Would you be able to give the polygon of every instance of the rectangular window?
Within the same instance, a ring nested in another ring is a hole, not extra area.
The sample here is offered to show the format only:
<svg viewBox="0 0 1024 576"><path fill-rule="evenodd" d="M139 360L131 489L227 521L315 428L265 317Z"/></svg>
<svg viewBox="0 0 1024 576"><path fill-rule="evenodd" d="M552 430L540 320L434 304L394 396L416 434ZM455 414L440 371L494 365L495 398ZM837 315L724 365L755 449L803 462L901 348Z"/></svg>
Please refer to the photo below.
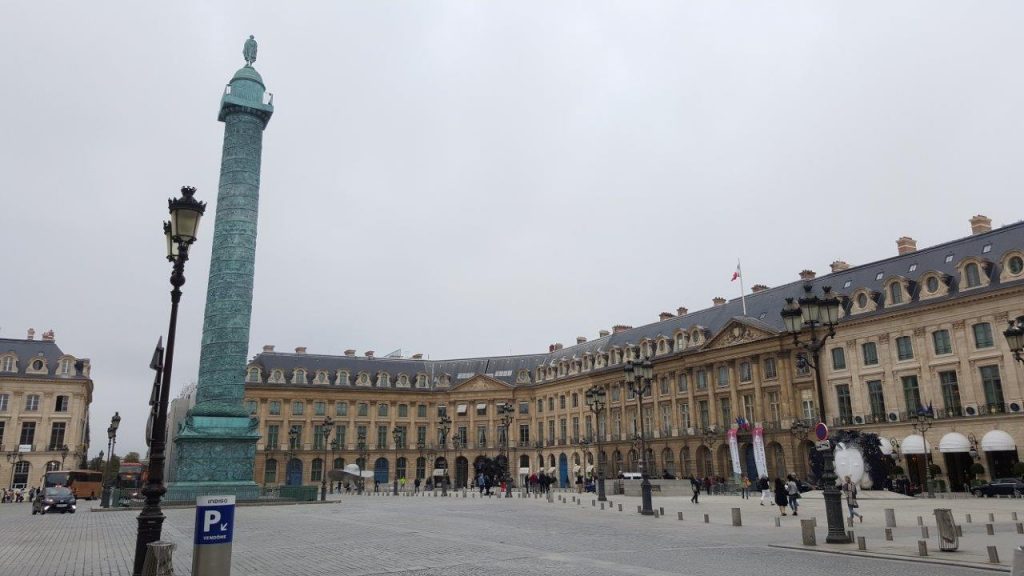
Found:
<svg viewBox="0 0 1024 576"><path fill-rule="evenodd" d="M991 324L987 323L980 323L973 325L975 347L979 349L992 347L994 345Z"/></svg>
<svg viewBox="0 0 1024 576"><path fill-rule="evenodd" d="M6 422L4 421L0 421L0 445L4 444L3 443L6 424Z"/></svg>
<svg viewBox="0 0 1024 576"><path fill-rule="evenodd" d="M346 445L347 437L347 426L343 424L335 426L335 434L333 442L339 449L345 449Z"/></svg>
<svg viewBox="0 0 1024 576"><path fill-rule="evenodd" d="M684 372L679 374L677 385L677 391L681 393L686 393L688 390L688 375Z"/></svg>
<svg viewBox="0 0 1024 576"><path fill-rule="evenodd" d="M867 342L862 345L863 365L877 365L879 361L878 360L877 347L875 342Z"/></svg>
<svg viewBox="0 0 1024 576"><path fill-rule="evenodd" d="M389 405L385 403L379 403L378 406L378 417L387 417L389 410Z"/></svg>
<svg viewBox="0 0 1024 576"><path fill-rule="evenodd" d="M39 407L39 395L26 395L25 411L38 411Z"/></svg>
<svg viewBox="0 0 1024 576"><path fill-rule="evenodd" d="M565 418L561 418L559 421L559 436L560 444L567 444L567 422Z"/></svg>
<svg viewBox="0 0 1024 576"><path fill-rule="evenodd" d="M289 450L300 450L302 447L303 425L291 425L289 433Z"/></svg>
<svg viewBox="0 0 1024 576"><path fill-rule="evenodd" d="M707 390L707 374L705 369L699 369L695 372L696 386L697 390Z"/></svg>
<svg viewBox="0 0 1024 576"><path fill-rule="evenodd" d="M408 417L408 405L404 404L400 404L398 407L398 417L403 418Z"/></svg>
<svg viewBox="0 0 1024 576"><path fill-rule="evenodd" d="M268 411L269 415L274 415L276 416L281 414L281 402L277 400L273 400L268 403Z"/></svg>
<svg viewBox="0 0 1024 576"><path fill-rule="evenodd" d="M304 415L304 401L292 401L292 415Z"/></svg>
<svg viewBox="0 0 1024 576"><path fill-rule="evenodd" d="M437 415L439 418L443 417L447 415L447 407L444 405L439 405L437 408Z"/></svg>
<svg viewBox="0 0 1024 576"><path fill-rule="evenodd" d="M684 431L692 427L690 412L689 407L690 409L689 403L680 403L680 421L682 430Z"/></svg>
<svg viewBox="0 0 1024 576"><path fill-rule="evenodd" d="M962 409L958 384L958 380L956 371L944 371L939 373L940 383L944 404L948 416L960 416L962 413Z"/></svg>
<svg viewBox="0 0 1024 576"><path fill-rule="evenodd" d="M579 417L572 417L572 438L574 442L578 442L580 438L579 433Z"/></svg>
<svg viewBox="0 0 1024 576"><path fill-rule="evenodd" d="M267 428L267 432L266 445L273 449L277 449L279 441L279 437L280 425L276 424L268 424Z"/></svg>
<svg viewBox="0 0 1024 576"><path fill-rule="evenodd" d="M831 352L832 360L833 370L842 370L846 369L845 350L841 347L831 348Z"/></svg>
<svg viewBox="0 0 1024 576"><path fill-rule="evenodd" d="M886 412L883 388L881 380L873 380L867 382L868 391L871 410L871 416L876 420L880 420L884 421L886 418Z"/></svg>
<svg viewBox="0 0 1024 576"><path fill-rule="evenodd" d="M326 412L326 406L325 402L321 401L315 401L314 404L314 411L316 416L325 416Z"/></svg>
<svg viewBox="0 0 1024 576"><path fill-rule="evenodd" d="M313 450L323 450L325 445L324 444L324 432L325 428L321 425L314 425L313 430Z"/></svg>
<svg viewBox="0 0 1024 576"><path fill-rule="evenodd" d="M65 433L67 424L64 422L53 422L51 428L51 433L49 447L49 451L58 451L65 443Z"/></svg>
<svg viewBox="0 0 1024 576"><path fill-rule="evenodd" d="M385 425L378 425L377 430L377 445L378 449L385 449L389 446L388 441L388 427Z"/></svg>
<svg viewBox="0 0 1024 576"><path fill-rule="evenodd" d="M543 413L544 409L544 404L543 399L537 399L537 412L539 413Z"/></svg>
<svg viewBox="0 0 1024 576"><path fill-rule="evenodd" d="M55 406L55 412L67 412L69 409L69 396L64 395L60 395L56 397Z"/></svg>
<svg viewBox="0 0 1024 576"><path fill-rule="evenodd" d="M359 403L357 406L357 416L362 417L368 417L368 403Z"/></svg>
<svg viewBox="0 0 1024 576"><path fill-rule="evenodd" d="M660 395L665 396L669 395L669 382L667 378L662 378L659 383L659 391Z"/></svg>
<svg viewBox="0 0 1024 576"><path fill-rule="evenodd" d="M997 365L979 367L986 400L990 411L1002 411L1004 402L1003 394L999 369Z"/></svg>
<svg viewBox="0 0 1024 576"><path fill-rule="evenodd" d="M719 387L727 387L729 384L729 370L727 366L720 366L718 369L717 383Z"/></svg>
<svg viewBox="0 0 1024 576"><path fill-rule="evenodd" d="M952 351L950 335L948 330L943 329L932 332L935 354L938 355L950 354Z"/></svg>
<svg viewBox="0 0 1024 576"><path fill-rule="evenodd" d="M553 444L555 439L555 424L554 420L548 420L548 442Z"/></svg>
<svg viewBox="0 0 1024 576"><path fill-rule="evenodd" d="M906 410L908 413L914 413L922 407L920 392L917 376L913 375L900 377L904 392Z"/></svg>
<svg viewBox="0 0 1024 576"><path fill-rule="evenodd" d="M478 403L476 407L476 414L479 416L484 416L486 415L487 407L486 403Z"/></svg>
<svg viewBox="0 0 1024 576"><path fill-rule="evenodd" d="M720 408L720 413L722 418L721 425L724 427L730 427L732 422L731 401L727 398L720 398L718 401Z"/></svg>
<svg viewBox="0 0 1024 576"><path fill-rule="evenodd" d="M780 394L778 391L768 392L768 398L769 414L772 422L777 423L781 423L781 413Z"/></svg>
<svg viewBox="0 0 1024 576"><path fill-rule="evenodd" d="M563 410L566 408L566 397L562 394L559 398L559 408Z"/></svg>
<svg viewBox="0 0 1024 576"><path fill-rule="evenodd" d="M672 427L671 404L663 404L661 407L661 412L660 416L661 420L661 434L664 436L670 436Z"/></svg>
<svg viewBox="0 0 1024 576"><path fill-rule="evenodd" d="M528 401L519 401L519 414L524 415L529 414L529 407L530 405Z"/></svg>
<svg viewBox="0 0 1024 576"><path fill-rule="evenodd" d="M910 336L901 336L896 338L897 354L899 360L908 360L914 357L912 342Z"/></svg>
<svg viewBox="0 0 1024 576"><path fill-rule="evenodd" d="M747 394L742 397L743 407L743 416L747 423L753 425L755 417L754 412L754 394Z"/></svg>
<svg viewBox="0 0 1024 576"><path fill-rule="evenodd" d="M19 441L19 445L32 445L34 441L34 437L36 428L36 422L23 422L22 425Z"/></svg>
<svg viewBox="0 0 1024 576"><path fill-rule="evenodd" d="M635 391L633 387L628 385L627 386L627 390L626 399L629 400L634 400L636 397Z"/></svg>
<svg viewBox="0 0 1024 576"><path fill-rule="evenodd" d="M529 424L519 424L519 445L523 447L528 446L530 439L530 434L529 432L530 428Z"/></svg>
<svg viewBox="0 0 1024 576"><path fill-rule="evenodd" d="M742 382L748 382L752 381L752 371L750 362L744 361L739 364L739 380Z"/></svg>
<svg viewBox="0 0 1024 576"><path fill-rule="evenodd" d="M572 402L571 404L573 408L579 407L578 406L578 394L573 392L572 397Z"/></svg>
<svg viewBox="0 0 1024 576"><path fill-rule="evenodd" d="M707 400L699 400L698 403L699 420L702 429L707 429L710 425L710 421L709 404Z"/></svg>
<svg viewBox="0 0 1024 576"><path fill-rule="evenodd" d="M802 352L797 354L794 361L794 365L796 366L796 374L804 376L810 374L810 364L805 353Z"/></svg>
<svg viewBox="0 0 1024 576"><path fill-rule="evenodd" d="M424 404L419 404L417 407L417 417L420 418L426 418L427 414L427 406Z"/></svg>
<svg viewBox="0 0 1024 576"><path fill-rule="evenodd" d="M549 411L553 411L555 410L554 401L554 397L550 397L549 399L548 397L548 409Z"/></svg>
<svg viewBox="0 0 1024 576"><path fill-rule="evenodd" d="M336 416L348 416L348 402L337 402L336 405Z"/></svg>
<svg viewBox="0 0 1024 576"><path fill-rule="evenodd" d="M417 445L425 445L427 436L427 427L422 425L417 427Z"/></svg>
<svg viewBox="0 0 1024 576"><path fill-rule="evenodd" d="M852 423L852 404L850 394L849 385L845 384L836 386L836 392L840 423L847 425Z"/></svg>
<svg viewBox="0 0 1024 576"><path fill-rule="evenodd" d="M802 408L803 416L804 420L813 422L813 421L817 420L818 416L813 399L802 399Z"/></svg>
<svg viewBox="0 0 1024 576"><path fill-rule="evenodd" d="M367 426L363 425L359 425L357 428L357 448L360 447L358 444L365 444L368 438L367 433L368 433Z"/></svg>
<svg viewBox="0 0 1024 576"><path fill-rule="evenodd" d="M611 391L611 398L612 402L619 402L621 399L621 390L619 386L612 386Z"/></svg>
<svg viewBox="0 0 1024 576"><path fill-rule="evenodd" d="M763 364L763 373L764 379L773 379L777 378L777 370L775 358L770 357L764 359Z"/></svg>
<svg viewBox="0 0 1024 576"><path fill-rule="evenodd" d="M5 393L0 394L0 412L4 412L8 410L9 394Z"/></svg>

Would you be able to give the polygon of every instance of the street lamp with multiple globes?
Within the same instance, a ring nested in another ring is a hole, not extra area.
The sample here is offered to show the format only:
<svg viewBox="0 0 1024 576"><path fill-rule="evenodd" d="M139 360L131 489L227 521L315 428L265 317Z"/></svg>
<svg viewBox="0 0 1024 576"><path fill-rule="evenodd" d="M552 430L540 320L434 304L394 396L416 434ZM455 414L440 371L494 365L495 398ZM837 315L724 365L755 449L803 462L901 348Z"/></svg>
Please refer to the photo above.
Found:
<svg viewBox="0 0 1024 576"><path fill-rule="evenodd" d="M442 481L442 496L447 496L448 476L447 445L447 436L451 428L451 418L444 414L439 420L438 430L441 437L441 442L443 451L444 463L444 469Z"/></svg>
<svg viewBox="0 0 1024 576"><path fill-rule="evenodd" d="M654 515L651 498L651 486L649 478L649 466L645 434L643 404L643 397L650 392L653 375L653 364L650 357L645 357L636 363L628 360L624 368L626 383L630 391L636 395L639 415L639 427L638 435L642 455L641 460L643 466L641 487L642 497L641 515ZM637 358L639 359L639 347L637 347Z"/></svg>
<svg viewBox="0 0 1024 576"><path fill-rule="evenodd" d="M340 443L337 433L336 432L334 438L330 444L332 461L331 462L331 470L337 469L335 462L337 458L336 454L343 448ZM329 483L329 493L334 495L335 483L333 477ZM339 484L339 494L340 492L340 482Z"/></svg>
<svg viewBox="0 0 1024 576"><path fill-rule="evenodd" d="M801 361L809 364L814 371L814 383L817 393L819 420L824 425L826 421L824 397L819 358L820 352L828 338L835 336L841 308L840 298L833 293L831 287L823 286L821 297L814 294L812 284L804 284L804 295L795 302L793 298L786 298L786 305L781 313L786 329L792 336L794 345L808 353L809 358L805 355ZM836 484L836 476L834 470L834 456L830 442L829 446L823 450L824 469L820 479L823 487L828 527L828 533L826 539L827 543L850 543L850 539L844 529L841 501L841 492ZM804 329L809 329L809 341L800 341L800 335Z"/></svg>
<svg viewBox="0 0 1024 576"><path fill-rule="evenodd" d="M934 476L932 470L931 455L931 451L926 439L926 432L933 426L934 412L928 409L921 409L910 415L913 421L912 425L913 429L921 434L922 440L922 448L925 454L924 462L926 470L925 476L928 498L935 498L934 489Z"/></svg>
<svg viewBox="0 0 1024 576"><path fill-rule="evenodd" d="M113 481L110 470L113 452L116 442L116 436L121 418L116 411L108 428L108 443L107 460L105 468L105 480L101 495L101 508L109 508Z"/></svg>
<svg viewBox="0 0 1024 576"><path fill-rule="evenodd" d="M597 464L598 472L597 479L598 501L603 502L607 500L605 490L605 477L602 446L601 445L603 433L601 423L601 416L605 408L606 404L607 393L604 387L599 385L594 385L585 392L586 403L588 407L595 415L596 423L596 428L595 441L597 453Z"/></svg>
<svg viewBox="0 0 1024 576"><path fill-rule="evenodd" d="M70 451L69 447L65 444L60 447L61 461L61 470L64 470L65 461Z"/></svg>
<svg viewBox="0 0 1024 576"><path fill-rule="evenodd" d="M1007 341L1010 350L1017 361L1024 363L1024 315L1017 318L1009 320L1007 329L1003 334Z"/></svg>
<svg viewBox="0 0 1024 576"><path fill-rule="evenodd" d="M323 449L323 463L321 467L321 488L320 501L326 501L327 487L327 461L329 448L328 443L333 427L333 421L330 416L326 416L322 424L320 432L322 436L321 440Z"/></svg>
<svg viewBox="0 0 1024 576"><path fill-rule="evenodd" d="M397 425L392 431L394 443L395 461L393 487L393 495L397 497L399 488L398 467L398 454L399 448L402 438L402 431Z"/></svg>
<svg viewBox="0 0 1024 576"><path fill-rule="evenodd" d="M504 478L505 484L505 498L512 498L511 487L512 480L511 469L511 463L509 457L509 441L511 424L514 418L514 412L513 405L508 401L498 405L497 408L504 433L500 443L499 448L503 453L505 460Z"/></svg>
<svg viewBox="0 0 1024 576"><path fill-rule="evenodd" d="M369 452L366 435L365 432L360 432L357 437L357 452L359 455L359 475L359 489L360 495L365 490L365 480L364 471L368 464Z"/></svg>

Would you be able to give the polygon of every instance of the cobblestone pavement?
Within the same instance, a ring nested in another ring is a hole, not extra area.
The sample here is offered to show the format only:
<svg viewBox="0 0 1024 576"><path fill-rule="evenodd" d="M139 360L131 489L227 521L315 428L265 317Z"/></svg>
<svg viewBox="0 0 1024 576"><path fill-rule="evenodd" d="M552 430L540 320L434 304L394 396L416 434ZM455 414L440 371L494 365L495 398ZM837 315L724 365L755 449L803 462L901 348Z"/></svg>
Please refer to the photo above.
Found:
<svg viewBox="0 0 1024 576"><path fill-rule="evenodd" d="M666 515L658 519L636 515L637 499L611 497L615 505L602 511L591 503L591 495L578 504L566 493L567 502L516 498L348 497L327 504L239 507L235 515L233 575L468 575L650 575L755 574L762 576L795 574L937 576L992 573L956 566L813 552L777 546L799 544L799 523L790 515L779 529L773 525L777 510L733 497L712 497L696 507L684 499L656 498L655 507L666 507ZM89 512L87 503L76 515L31 516L28 504L0 504L0 576L89 576L130 575L138 511ZM164 538L178 544L174 557L176 575L190 575L194 509L165 510ZM733 505L744 508L744 526L730 526L729 510ZM809 498L801 518L813 514L816 504ZM824 514L819 512L819 543L824 541ZM1005 502L991 507L1007 516ZM677 521L677 511L684 511L685 521ZM907 530L917 524L908 517ZM711 516L709 524L703 521L704 512Z"/></svg>

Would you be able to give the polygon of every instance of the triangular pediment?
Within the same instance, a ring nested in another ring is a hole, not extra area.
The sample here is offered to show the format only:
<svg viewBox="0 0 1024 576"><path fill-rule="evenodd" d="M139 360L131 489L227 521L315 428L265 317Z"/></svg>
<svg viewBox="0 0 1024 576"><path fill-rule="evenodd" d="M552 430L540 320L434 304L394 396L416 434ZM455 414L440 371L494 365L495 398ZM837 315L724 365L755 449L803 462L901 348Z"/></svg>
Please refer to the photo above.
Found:
<svg viewBox="0 0 1024 576"><path fill-rule="evenodd" d="M779 333L769 326L755 320L741 317L734 317L706 344L705 348L722 348L774 337Z"/></svg>
<svg viewBox="0 0 1024 576"><path fill-rule="evenodd" d="M478 374L469 379L452 387L452 391L469 392L477 392L506 391L512 388L512 386L502 381L486 375Z"/></svg>

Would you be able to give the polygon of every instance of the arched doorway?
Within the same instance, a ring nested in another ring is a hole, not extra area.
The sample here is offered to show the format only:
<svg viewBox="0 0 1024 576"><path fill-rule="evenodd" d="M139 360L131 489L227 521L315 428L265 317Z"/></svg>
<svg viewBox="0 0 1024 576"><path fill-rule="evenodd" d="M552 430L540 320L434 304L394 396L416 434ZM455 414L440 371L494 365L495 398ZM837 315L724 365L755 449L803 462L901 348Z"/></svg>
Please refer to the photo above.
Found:
<svg viewBox="0 0 1024 576"><path fill-rule="evenodd" d="M691 459L691 455L689 447L683 447L680 451L680 464L683 476L686 477L693 477L693 467Z"/></svg>
<svg viewBox="0 0 1024 576"><path fill-rule="evenodd" d="M742 451L744 457L740 460L744 467L743 475L753 483L756 483L758 476L755 457L754 454L754 448L752 444L745 444Z"/></svg>
<svg viewBox="0 0 1024 576"><path fill-rule="evenodd" d="M344 470L346 463L345 458L337 457L339 458L334 458L333 462L333 466L332 470Z"/></svg>
<svg viewBox="0 0 1024 576"><path fill-rule="evenodd" d="M617 476L623 472L623 460L621 452L617 448L613 453L613 462L615 475Z"/></svg>
<svg viewBox="0 0 1024 576"><path fill-rule="evenodd" d="M303 484L303 466L302 461L297 458L293 458L288 461L286 472L286 486L299 486Z"/></svg>
<svg viewBox="0 0 1024 576"><path fill-rule="evenodd" d="M802 478L810 481L812 477L812 470L810 464L810 458L815 448L813 441L805 440L801 443L799 452L800 456L800 460L798 470L798 475Z"/></svg>
<svg viewBox="0 0 1024 576"><path fill-rule="evenodd" d="M56 461L47 461L45 471L48 472L61 470L61 466L60 462Z"/></svg>
<svg viewBox="0 0 1024 576"><path fill-rule="evenodd" d="M569 487L569 472L568 459L565 453L560 453L558 465L559 466L558 475L560 487L565 488Z"/></svg>
<svg viewBox="0 0 1024 576"><path fill-rule="evenodd" d="M396 478L401 479L407 479L407 459L404 457L399 457L396 461Z"/></svg>
<svg viewBox="0 0 1024 576"><path fill-rule="evenodd" d="M628 454L629 461L628 468L629 466L628 472L639 472L639 458L638 453L635 449L631 449Z"/></svg>
<svg viewBox="0 0 1024 576"><path fill-rule="evenodd" d="M424 480L426 476L426 458L421 456L417 458L416 463L416 479Z"/></svg>
<svg viewBox="0 0 1024 576"><path fill-rule="evenodd" d="M447 465L447 460L443 457L437 457L434 462L434 468L431 472L431 476L437 478L443 477L446 474L448 474Z"/></svg>
<svg viewBox="0 0 1024 576"><path fill-rule="evenodd" d="M456 470L455 486L458 488L464 488L468 486L469 472L469 464L468 459L464 456L458 456L456 460L455 470Z"/></svg>
<svg viewBox="0 0 1024 576"><path fill-rule="evenodd" d="M383 457L379 457L375 462L374 467L374 481L381 484L387 484L389 481L389 464L387 459Z"/></svg>
<svg viewBox="0 0 1024 576"><path fill-rule="evenodd" d="M676 471L675 460L673 452L669 448L665 448L662 453L663 471L668 473L669 475L676 476Z"/></svg>
<svg viewBox="0 0 1024 576"><path fill-rule="evenodd" d="M529 457L525 455L521 455L519 458L519 467L522 468L529 468L530 464L529 463Z"/></svg>
<svg viewBox="0 0 1024 576"><path fill-rule="evenodd" d="M275 484L277 481L277 471L278 461L275 459L268 459L265 464L264 477L264 484Z"/></svg>
<svg viewBox="0 0 1024 576"><path fill-rule="evenodd" d="M713 467L713 462L710 449L706 445L701 445L696 450L696 470L698 478L704 478L712 476L714 472Z"/></svg>

